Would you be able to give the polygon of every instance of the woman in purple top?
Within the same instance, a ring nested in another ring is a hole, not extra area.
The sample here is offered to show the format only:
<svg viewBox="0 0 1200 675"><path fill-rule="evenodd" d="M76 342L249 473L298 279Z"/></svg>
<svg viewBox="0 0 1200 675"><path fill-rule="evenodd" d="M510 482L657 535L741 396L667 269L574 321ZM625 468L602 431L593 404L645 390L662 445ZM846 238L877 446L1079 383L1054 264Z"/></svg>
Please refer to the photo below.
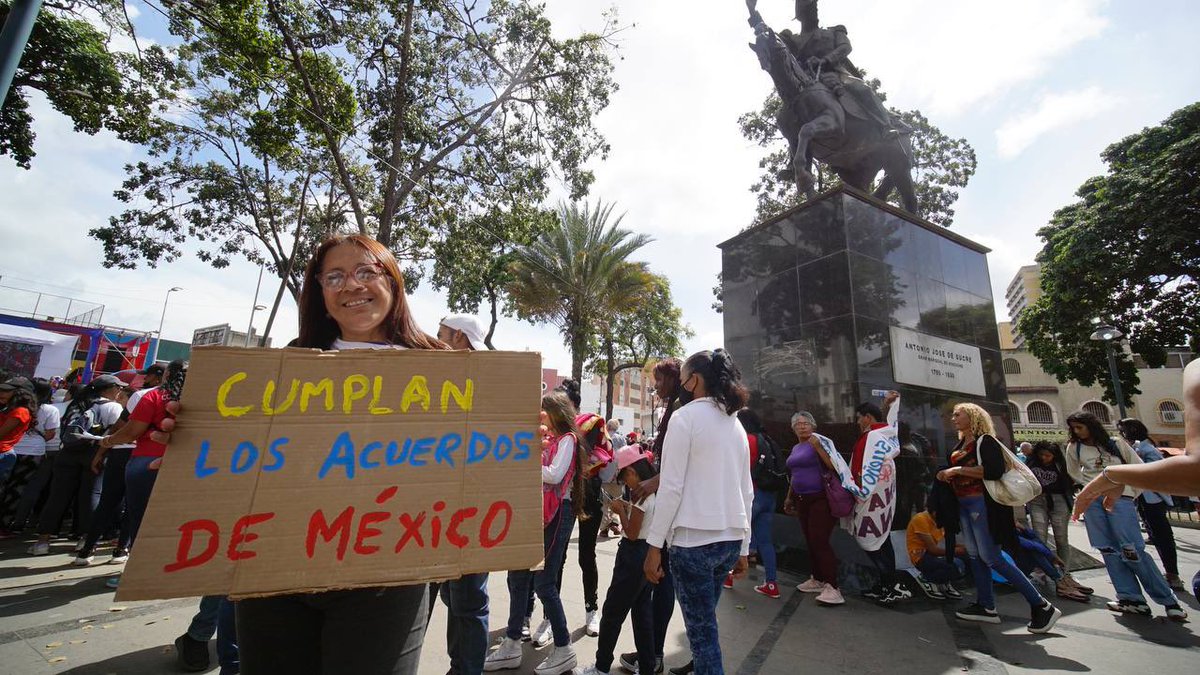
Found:
<svg viewBox="0 0 1200 675"><path fill-rule="evenodd" d="M819 442L813 434L816 428L814 416L807 412L798 412L792 417L791 424L798 440L787 461L791 484L784 506L784 512L798 516L810 552L812 577L796 587L799 591L818 594L817 603L828 606L842 605L844 601L837 584L837 559L829 540L838 520L832 516L824 489L823 474L834 469L831 461L823 450L817 447Z"/></svg>

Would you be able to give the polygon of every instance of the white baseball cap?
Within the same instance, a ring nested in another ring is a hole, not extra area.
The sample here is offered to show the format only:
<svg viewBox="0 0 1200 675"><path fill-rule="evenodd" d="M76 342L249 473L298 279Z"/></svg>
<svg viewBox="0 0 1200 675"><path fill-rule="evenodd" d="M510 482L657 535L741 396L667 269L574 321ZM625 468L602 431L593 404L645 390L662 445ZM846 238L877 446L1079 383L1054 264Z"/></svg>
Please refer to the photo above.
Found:
<svg viewBox="0 0 1200 675"><path fill-rule="evenodd" d="M445 317L440 321L440 325L463 332L474 350L486 350L490 348L485 344L484 332L475 316L462 314L453 314Z"/></svg>

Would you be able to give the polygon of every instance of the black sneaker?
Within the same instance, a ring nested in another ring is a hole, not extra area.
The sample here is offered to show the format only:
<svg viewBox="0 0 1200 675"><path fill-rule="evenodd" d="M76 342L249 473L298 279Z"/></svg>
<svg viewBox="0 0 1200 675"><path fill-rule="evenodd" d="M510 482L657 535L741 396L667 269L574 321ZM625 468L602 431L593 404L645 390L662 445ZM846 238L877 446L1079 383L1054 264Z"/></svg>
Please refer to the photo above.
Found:
<svg viewBox="0 0 1200 675"><path fill-rule="evenodd" d="M951 584L945 584L942 590L947 598L958 600L963 598L962 594Z"/></svg>
<svg viewBox="0 0 1200 675"><path fill-rule="evenodd" d="M1109 610L1114 612L1128 614L1134 614L1144 616L1151 616L1151 608L1144 602L1122 599L1117 601L1111 601L1105 604Z"/></svg>
<svg viewBox="0 0 1200 675"><path fill-rule="evenodd" d="M180 669L186 672L200 672L210 669L210 656L207 642L202 642L194 639L185 633L177 638L174 642L177 654L177 664Z"/></svg>
<svg viewBox="0 0 1200 675"><path fill-rule="evenodd" d="M1027 628L1031 633L1040 634L1049 632L1054 625L1063 613L1048 601L1040 607L1033 608L1031 614L1031 621L1027 624Z"/></svg>
<svg viewBox="0 0 1200 675"><path fill-rule="evenodd" d="M638 659L638 654L636 651L621 654L618 660L620 667L627 671L635 674L639 672ZM656 657L656 664L655 675L661 675L663 672L663 657Z"/></svg>
<svg viewBox="0 0 1200 675"><path fill-rule="evenodd" d="M943 600L947 597L938 586L921 577L918 582L924 593L930 598L936 600Z"/></svg>
<svg viewBox="0 0 1200 675"><path fill-rule="evenodd" d="M679 667L670 669L671 675L690 675L694 670L694 661L689 661L686 665Z"/></svg>
<svg viewBox="0 0 1200 675"><path fill-rule="evenodd" d="M890 596L888 589L880 584L878 584L862 592L862 597L865 599L878 602Z"/></svg>
<svg viewBox="0 0 1200 675"><path fill-rule="evenodd" d="M955 615L959 620L996 624L1000 624L1000 618L996 610L986 608L976 603L972 603L962 609L956 611Z"/></svg>

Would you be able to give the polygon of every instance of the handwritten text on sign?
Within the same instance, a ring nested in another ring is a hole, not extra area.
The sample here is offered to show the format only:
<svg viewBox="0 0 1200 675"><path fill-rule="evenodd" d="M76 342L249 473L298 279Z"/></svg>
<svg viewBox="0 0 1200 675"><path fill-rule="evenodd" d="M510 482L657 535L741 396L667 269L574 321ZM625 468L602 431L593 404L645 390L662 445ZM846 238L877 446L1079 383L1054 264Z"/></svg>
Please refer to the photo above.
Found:
<svg viewBox="0 0 1200 675"><path fill-rule="evenodd" d="M534 567L542 558L536 428L541 364L537 354L486 352L255 350L214 348L196 350L183 399L184 413L165 460L120 593L123 600L208 594L251 595L410 583L473 572Z"/></svg>

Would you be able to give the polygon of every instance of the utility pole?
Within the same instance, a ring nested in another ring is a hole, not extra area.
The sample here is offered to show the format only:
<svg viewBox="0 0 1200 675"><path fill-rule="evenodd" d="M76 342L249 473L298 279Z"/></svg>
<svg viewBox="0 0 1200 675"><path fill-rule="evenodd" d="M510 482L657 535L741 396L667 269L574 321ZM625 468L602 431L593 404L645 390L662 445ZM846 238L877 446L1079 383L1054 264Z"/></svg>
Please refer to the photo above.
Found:
<svg viewBox="0 0 1200 675"><path fill-rule="evenodd" d="M0 106L6 99L23 52L26 46L42 4L42 0L13 0L8 16L0 33Z"/></svg>

